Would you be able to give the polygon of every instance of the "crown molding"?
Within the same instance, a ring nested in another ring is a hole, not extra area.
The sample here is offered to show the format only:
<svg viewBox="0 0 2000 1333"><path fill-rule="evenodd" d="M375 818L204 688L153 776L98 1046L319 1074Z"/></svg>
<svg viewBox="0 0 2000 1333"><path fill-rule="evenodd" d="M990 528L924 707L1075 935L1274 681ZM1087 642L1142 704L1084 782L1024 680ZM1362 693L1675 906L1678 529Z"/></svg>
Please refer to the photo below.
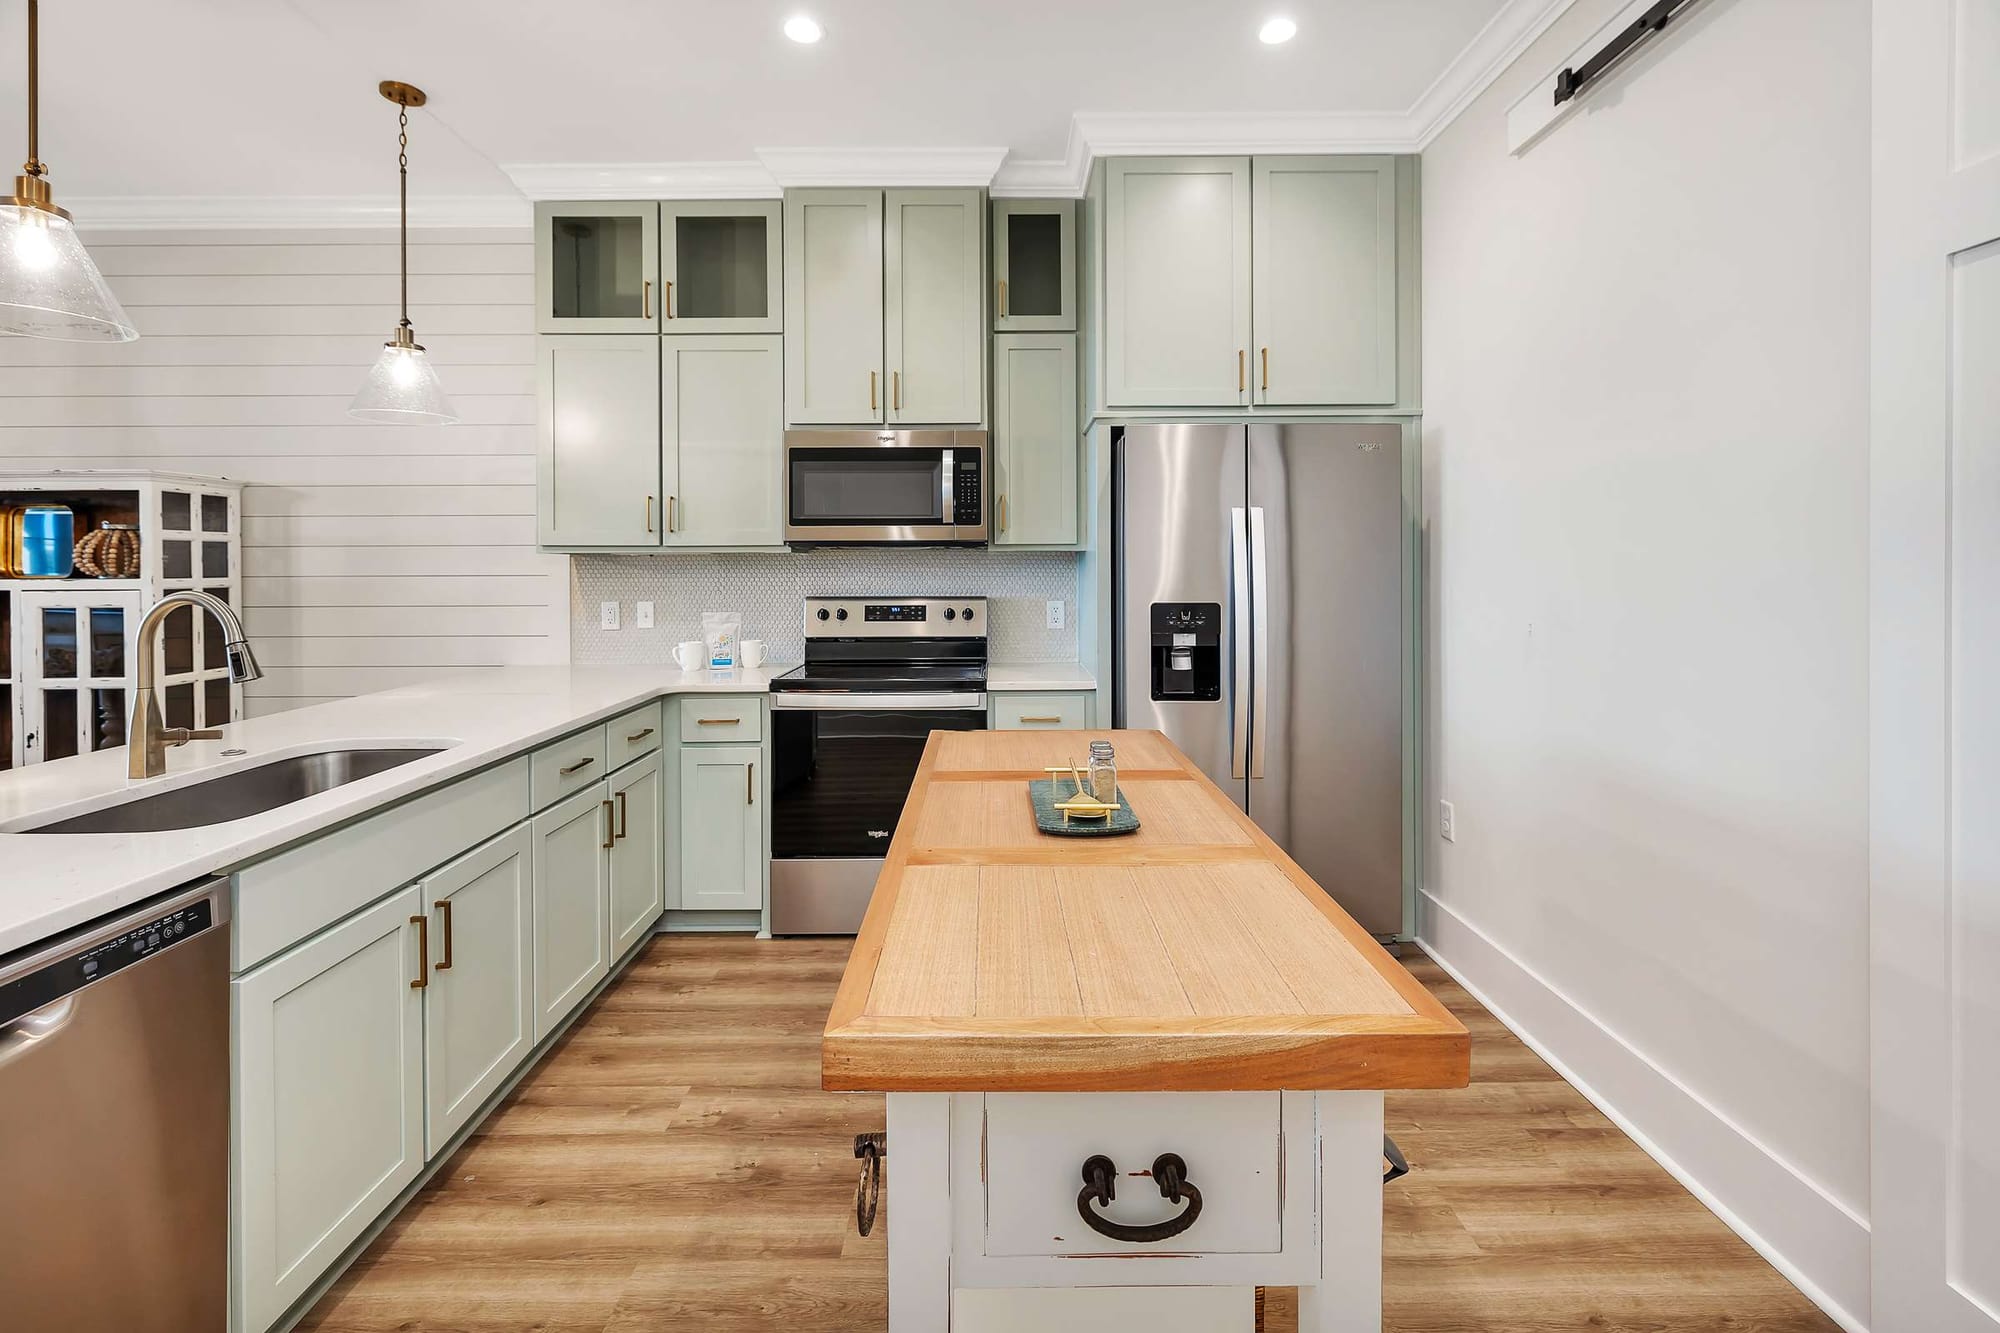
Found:
<svg viewBox="0 0 2000 1333"><path fill-rule="evenodd" d="M1510 67L1574 4L1576 0L1508 0L1413 105L1408 117L1413 129L1411 151L1422 151Z"/></svg>
<svg viewBox="0 0 2000 1333"><path fill-rule="evenodd" d="M501 164L501 169L529 200L726 199L739 198L776 198L782 187L763 163L756 161L687 161L664 163L567 163Z"/></svg>
<svg viewBox="0 0 2000 1333"><path fill-rule="evenodd" d="M80 227L92 231L130 230L394 227L400 220L396 196L127 196L69 197L62 201ZM428 196L411 201L409 218L413 226L470 228L528 226L532 221L532 209L525 199L512 195Z"/></svg>
<svg viewBox="0 0 2000 1333"><path fill-rule="evenodd" d="M989 187L1008 152L1004 147L937 148L758 148L753 151L773 179L783 188L828 186L953 187Z"/></svg>
<svg viewBox="0 0 2000 1333"><path fill-rule="evenodd" d="M1209 113L1078 112L1074 118L1074 133L1086 143L1091 157L1118 156L1285 153L1408 152L1412 139L1408 116L1393 112Z"/></svg>

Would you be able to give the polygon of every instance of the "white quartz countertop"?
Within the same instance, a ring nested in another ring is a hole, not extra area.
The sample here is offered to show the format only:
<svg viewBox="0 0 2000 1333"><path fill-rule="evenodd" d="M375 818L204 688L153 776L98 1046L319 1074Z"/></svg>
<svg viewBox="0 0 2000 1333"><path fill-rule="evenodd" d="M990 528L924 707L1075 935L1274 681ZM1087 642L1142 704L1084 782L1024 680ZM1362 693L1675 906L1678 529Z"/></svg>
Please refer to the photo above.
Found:
<svg viewBox="0 0 2000 1333"><path fill-rule="evenodd" d="M1013 664L996 663L988 666L988 690L994 692L1080 690L1093 690L1097 688L1095 678L1076 662Z"/></svg>
<svg viewBox="0 0 2000 1333"><path fill-rule="evenodd" d="M230 724L220 739L170 749L166 776L135 782L126 778L124 748L0 772L0 955L205 875L221 872L398 800L665 695L684 693L763 693L789 663L732 672L683 671L671 666L565 666L510 668L347 699ZM337 748L439 747L442 752L259 815L203 828L143 834L39 834L12 832L209 777L301 753Z"/></svg>

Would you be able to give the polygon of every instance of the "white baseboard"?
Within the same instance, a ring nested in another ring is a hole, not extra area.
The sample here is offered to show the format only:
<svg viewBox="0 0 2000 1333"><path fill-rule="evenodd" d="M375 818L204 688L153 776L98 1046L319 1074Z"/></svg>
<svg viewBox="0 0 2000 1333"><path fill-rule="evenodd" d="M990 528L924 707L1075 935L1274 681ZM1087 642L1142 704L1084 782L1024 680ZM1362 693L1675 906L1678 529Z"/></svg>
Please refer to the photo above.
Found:
<svg viewBox="0 0 2000 1333"><path fill-rule="evenodd" d="M1848 1333L1868 1333L1870 1242L1869 1226L1441 901L1419 891L1417 944L1451 976Z"/></svg>

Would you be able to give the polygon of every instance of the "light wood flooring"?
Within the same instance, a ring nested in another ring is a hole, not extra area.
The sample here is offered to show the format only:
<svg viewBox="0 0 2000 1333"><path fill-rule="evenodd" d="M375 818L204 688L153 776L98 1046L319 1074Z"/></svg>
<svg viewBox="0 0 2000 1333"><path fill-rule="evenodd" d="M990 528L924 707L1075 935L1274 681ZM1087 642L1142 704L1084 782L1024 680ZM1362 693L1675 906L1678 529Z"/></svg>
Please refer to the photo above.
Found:
<svg viewBox="0 0 2000 1333"><path fill-rule="evenodd" d="M854 1235L852 1134L884 1124L879 1096L818 1091L818 1041L849 943L662 936L300 1324L309 1333L454 1330L460 1333L854 1332L885 1327L885 1217L872 1238ZM1414 952L1404 961L1472 1032L1473 1086L1465 1090L1390 1095L1387 1122L1414 1171L1386 1188L1385 1329L1409 1333L1698 1333L1834 1333L1835 1326L1430 961ZM1294 1330L1290 1291L1270 1292L1270 1333Z"/></svg>

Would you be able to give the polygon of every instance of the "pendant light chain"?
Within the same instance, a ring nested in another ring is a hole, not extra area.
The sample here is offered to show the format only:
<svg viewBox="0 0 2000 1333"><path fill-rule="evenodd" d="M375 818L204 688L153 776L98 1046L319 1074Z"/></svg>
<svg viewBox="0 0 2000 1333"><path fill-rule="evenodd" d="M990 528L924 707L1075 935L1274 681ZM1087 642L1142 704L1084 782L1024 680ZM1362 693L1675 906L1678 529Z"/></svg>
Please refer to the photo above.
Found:
<svg viewBox="0 0 2000 1333"><path fill-rule="evenodd" d="M399 107L399 195L400 241L399 247L401 276L400 297L401 317L399 327L406 331L412 329L408 313L408 285L409 281L408 260L408 108L405 103Z"/></svg>

